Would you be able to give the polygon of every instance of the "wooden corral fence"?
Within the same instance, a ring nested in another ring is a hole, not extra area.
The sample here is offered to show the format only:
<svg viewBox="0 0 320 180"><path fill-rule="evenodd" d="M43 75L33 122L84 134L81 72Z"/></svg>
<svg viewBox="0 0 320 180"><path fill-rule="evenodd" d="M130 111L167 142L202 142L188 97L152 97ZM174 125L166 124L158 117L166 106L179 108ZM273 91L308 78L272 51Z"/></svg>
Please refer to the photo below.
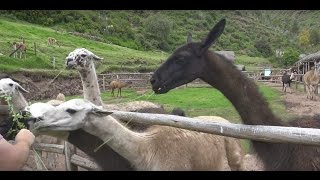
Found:
<svg viewBox="0 0 320 180"><path fill-rule="evenodd" d="M117 79L124 82L131 81L132 83L132 87L135 88L149 88L151 87L150 83L150 79L153 73L110 73L108 74L99 74L98 77L99 85L101 90L105 91L110 88L109 87L110 82ZM197 79L187 85L188 86L205 86L208 84L199 79Z"/></svg>
<svg viewBox="0 0 320 180"><path fill-rule="evenodd" d="M30 153L31 154L35 153L37 154L34 154L37 168L37 170L42 171L46 170L46 168L41 158L42 151L43 152L47 152L52 153L63 154L65 157L65 166L67 171L78 171L78 167L81 167L87 170L91 171L95 171L99 170L99 166L94 162L76 154L75 151L75 147L71 144L67 142L64 142L64 145L54 144L38 143L34 143L32 146ZM21 170L26 171L32 171L35 169L24 168ZM14 141L10 141L10 143L14 143ZM35 152L32 151L35 150Z"/></svg>
<svg viewBox="0 0 320 180"><path fill-rule="evenodd" d="M152 73L110 73L108 74L100 74L98 75L98 79L100 87L103 91L105 91L110 88L109 87L111 81L116 80L125 81L123 82L131 81L132 83L132 87L137 88L144 88L148 86L150 86L149 80L152 75Z"/></svg>
<svg viewBox="0 0 320 180"><path fill-rule="evenodd" d="M280 86L282 86L282 79L281 81L282 75L278 75L262 76L257 73L254 73L250 72L252 73L247 73L247 76L252 79L258 82L269 82L274 83ZM303 78L304 74L296 74L294 79L291 84L292 84L295 89L297 90L299 85L302 85L304 90L304 92L306 92L306 88L304 82L303 83ZM320 84L318 84L318 88L316 88L315 93L316 94L318 94L320 88Z"/></svg>

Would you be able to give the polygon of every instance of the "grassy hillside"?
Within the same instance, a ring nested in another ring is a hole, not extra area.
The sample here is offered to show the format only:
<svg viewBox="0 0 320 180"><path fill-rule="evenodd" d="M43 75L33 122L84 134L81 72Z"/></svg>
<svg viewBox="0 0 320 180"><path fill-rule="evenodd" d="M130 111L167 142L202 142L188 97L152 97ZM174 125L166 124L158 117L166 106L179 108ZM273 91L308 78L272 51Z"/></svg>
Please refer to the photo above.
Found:
<svg viewBox="0 0 320 180"><path fill-rule="evenodd" d="M48 11L1 11L2 15L12 18L24 20L33 23L64 30L85 33L97 36L119 45L141 50L148 49L161 49L169 52L179 45L185 42L187 33L192 32L196 40L200 39L220 18L227 18L227 23L226 32L221 39L223 43L217 45L217 48L227 49L231 49L239 53L259 55L254 46L255 42L261 39L266 40L273 50L279 48L293 47L301 50L314 49L319 49L319 43L309 47L299 47L297 40L298 34L305 28L318 30L320 24L318 20L320 16L320 11L272 10L207 10L203 11L181 10L176 11L160 10L107 10L85 11L81 10L73 11L62 10ZM297 29L293 31L293 24L296 22ZM165 31L168 34L160 34Z"/></svg>
<svg viewBox="0 0 320 180"><path fill-rule="evenodd" d="M79 47L87 48L99 56L105 58L101 62L97 62L97 72L123 71L140 72L146 72L153 71L164 60L169 56L169 53L157 50L149 51L142 51L103 42L100 42L72 35L66 32L56 31L50 28L19 21L14 21L4 18L0 19L0 51L3 55L0 58L0 71L11 72L19 71L56 70L62 70L64 67L64 60L68 53ZM25 37L27 45L27 59L17 59L8 56L12 51L10 44L10 42L16 41L20 39L20 37ZM237 63L246 64L249 66L256 66L268 64L268 61L264 58L251 58L245 55L237 56ZM47 45L47 37L55 37L61 45L60 47L57 46ZM55 68L52 63L53 57L54 57L56 61ZM36 56L34 50L34 44L35 42L37 51Z"/></svg>
<svg viewBox="0 0 320 180"><path fill-rule="evenodd" d="M71 35L64 32L57 32L50 28L40 26L27 23L8 21L0 18L0 53L5 54L0 57L0 71L17 71L22 69L20 68L29 69L53 69L52 62L52 58L55 57L56 61L56 68L59 69L63 68L64 60L68 53L79 47L87 48L99 56L104 58L103 62L97 63L97 71L100 72L121 69L123 71L139 71L148 70L148 68L157 66L167 55L168 53L151 51L141 51L115 45L95 41ZM25 37L28 46L27 55L27 59L16 59L7 56L12 52L9 42L17 41L21 37ZM54 37L60 41L61 47L55 46L47 46L47 39L49 36ZM34 54L34 43L36 43L37 51L37 55Z"/></svg>
<svg viewBox="0 0 320 180"><path fill-rule="evenodd" d="M62 68L65 56L76 47L85 47L106 59L97 65L98 72L115 71L137 71L142 72L151 71L175 49L186 42L186 36L188 32L192 32L194 41L200 41L218 20L226 17L227 23L225 31L213 47L214 50L230 50L235 51L238 62L250 66L265 66L270 61L277 66L279 60L274 57L276 49L286 50L291 49L299 54L316 52L320 47L320 35L317 41L309 41L304 45L300 45L299 34L306 29L319 33L320 22L318 20L320 16L320 11L298 11L256 10L252 11L238 10L210 10L201 11L181 10L177 11L161 10L99 10L94 11L86 10L61 10L47 11L33 10L27 11L7 10L0 10L0 53L7 55L11 52L8 42L17 41L21 37L25 38L29 48L27 63L0 55L0 71L15 71L20 68L52 69L51 58L55 57L57 61L57 69ZM78 32L100 38L101 42L90 40L69 34L68 32ZM47 46L46 41L49 36L55 37L63 46ZM37 58L33 54L33 42L37 43L38 50Z"/></svg>

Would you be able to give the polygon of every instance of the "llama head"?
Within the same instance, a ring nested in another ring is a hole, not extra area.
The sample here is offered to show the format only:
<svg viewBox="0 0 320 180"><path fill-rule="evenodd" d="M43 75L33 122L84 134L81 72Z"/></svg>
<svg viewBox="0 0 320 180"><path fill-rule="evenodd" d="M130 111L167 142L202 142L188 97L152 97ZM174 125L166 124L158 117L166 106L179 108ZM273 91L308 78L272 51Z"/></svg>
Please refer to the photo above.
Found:
<svg viewBox="0 0 320 180"><path fill-rule="evenodd" d="M174 88L190 82L197 78L201 78L203 70L207 65L205 59L209 48L218 38L223 32L226 23L226 19L222 19L215 25L204 40L200 43L190 42L179 48L158 68L153 75L150 80L152 87L153 91L158 94L165 93Z"/></svg>
<svg viewBox="0 0 320 180"><path fill-rule="evenodd" d="M25 93L29 93L28 91L24 89L21 85L9 78L2 78L4 79L0 79L0 95L3 95L12 96L15 92L20 91Z"/></svg>
<svg viewBox="0 0 320 180"><path fill-rule="evenodd" d="M95 60L101 60L104 58L99 57L88 50L84 48L78 48L73 51L69 53L69 54L66 58L66 64L67 68L75 68L80 69L84 68L89 67L91 63Z"/></svg>
<svg viewBox="0 0 320 180"><path fill-rule="evenodd" d="M88 119L88 115L92 114L96 116L107 116L113 113L108 111L103 110L101 106L97 106L89 101L82 99L73 99L63 103L58 106L52 106L45 103L37 103L33 104L25 109L32 115L32 117L36 118L41 121L37 121L34 125L39 132L48 131L70 131L79 129L83 127Z"/></svg>

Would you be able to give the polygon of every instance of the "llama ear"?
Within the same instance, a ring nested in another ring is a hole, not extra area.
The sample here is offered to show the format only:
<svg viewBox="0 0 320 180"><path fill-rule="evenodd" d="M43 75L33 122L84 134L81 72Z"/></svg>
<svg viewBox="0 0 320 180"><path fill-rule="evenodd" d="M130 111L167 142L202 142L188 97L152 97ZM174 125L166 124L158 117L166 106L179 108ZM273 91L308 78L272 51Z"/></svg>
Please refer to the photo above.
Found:
<svg viewBox="0 0 320 180"><path fill-rule="evenodd" d="M94 55L93 54L93 59L96 60L102 60L104 59L98 56Z"/></svg>
<svg viewBox="0 0 320 180"><path fill-rule="evenodd" d="M16 83L16 86L18 90L25 93L29 93L29 91L28 91L21 86L20 84Z"/></svg>
<svg viewBox="0 0 320 180"><path fill-rule="evenodd" d="M216 43L215 42L220 36L223 33L226 22L226 20L224 19L222 19L214 26L207 36L201 43L200 48L200 52L198 53L202 54L208 50L212 44Z"/></svg>
<svg viewBox="0 0 320 180"><path fill-rule="evenodd" d="M101 108L93 108L91 112L91 113L95 114L99 116L107 116L112 114L113 112L105 110Z"/></svg>

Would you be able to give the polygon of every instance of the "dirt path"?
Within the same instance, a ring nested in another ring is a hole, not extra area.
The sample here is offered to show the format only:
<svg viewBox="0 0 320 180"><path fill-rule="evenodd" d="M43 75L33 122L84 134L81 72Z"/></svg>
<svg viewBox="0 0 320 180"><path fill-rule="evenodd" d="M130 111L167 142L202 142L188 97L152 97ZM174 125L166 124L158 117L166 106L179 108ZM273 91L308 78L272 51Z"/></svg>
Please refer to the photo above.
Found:
<svg viewBox="0 0 320 180"><path fill-rule="evenodd" d="M283 93L282 97L283 97L286 108L289 113L295 114L300 116L305 115L312 116L316 114L320 114L320 97L318 96L316 101L307 99L306 97L306 93L295 90L295 88L290 88L292 89L292 93ZM274 83L267 83L265 84L282 92L282 87L281 85L277 86L276 87Z"/></svg>

